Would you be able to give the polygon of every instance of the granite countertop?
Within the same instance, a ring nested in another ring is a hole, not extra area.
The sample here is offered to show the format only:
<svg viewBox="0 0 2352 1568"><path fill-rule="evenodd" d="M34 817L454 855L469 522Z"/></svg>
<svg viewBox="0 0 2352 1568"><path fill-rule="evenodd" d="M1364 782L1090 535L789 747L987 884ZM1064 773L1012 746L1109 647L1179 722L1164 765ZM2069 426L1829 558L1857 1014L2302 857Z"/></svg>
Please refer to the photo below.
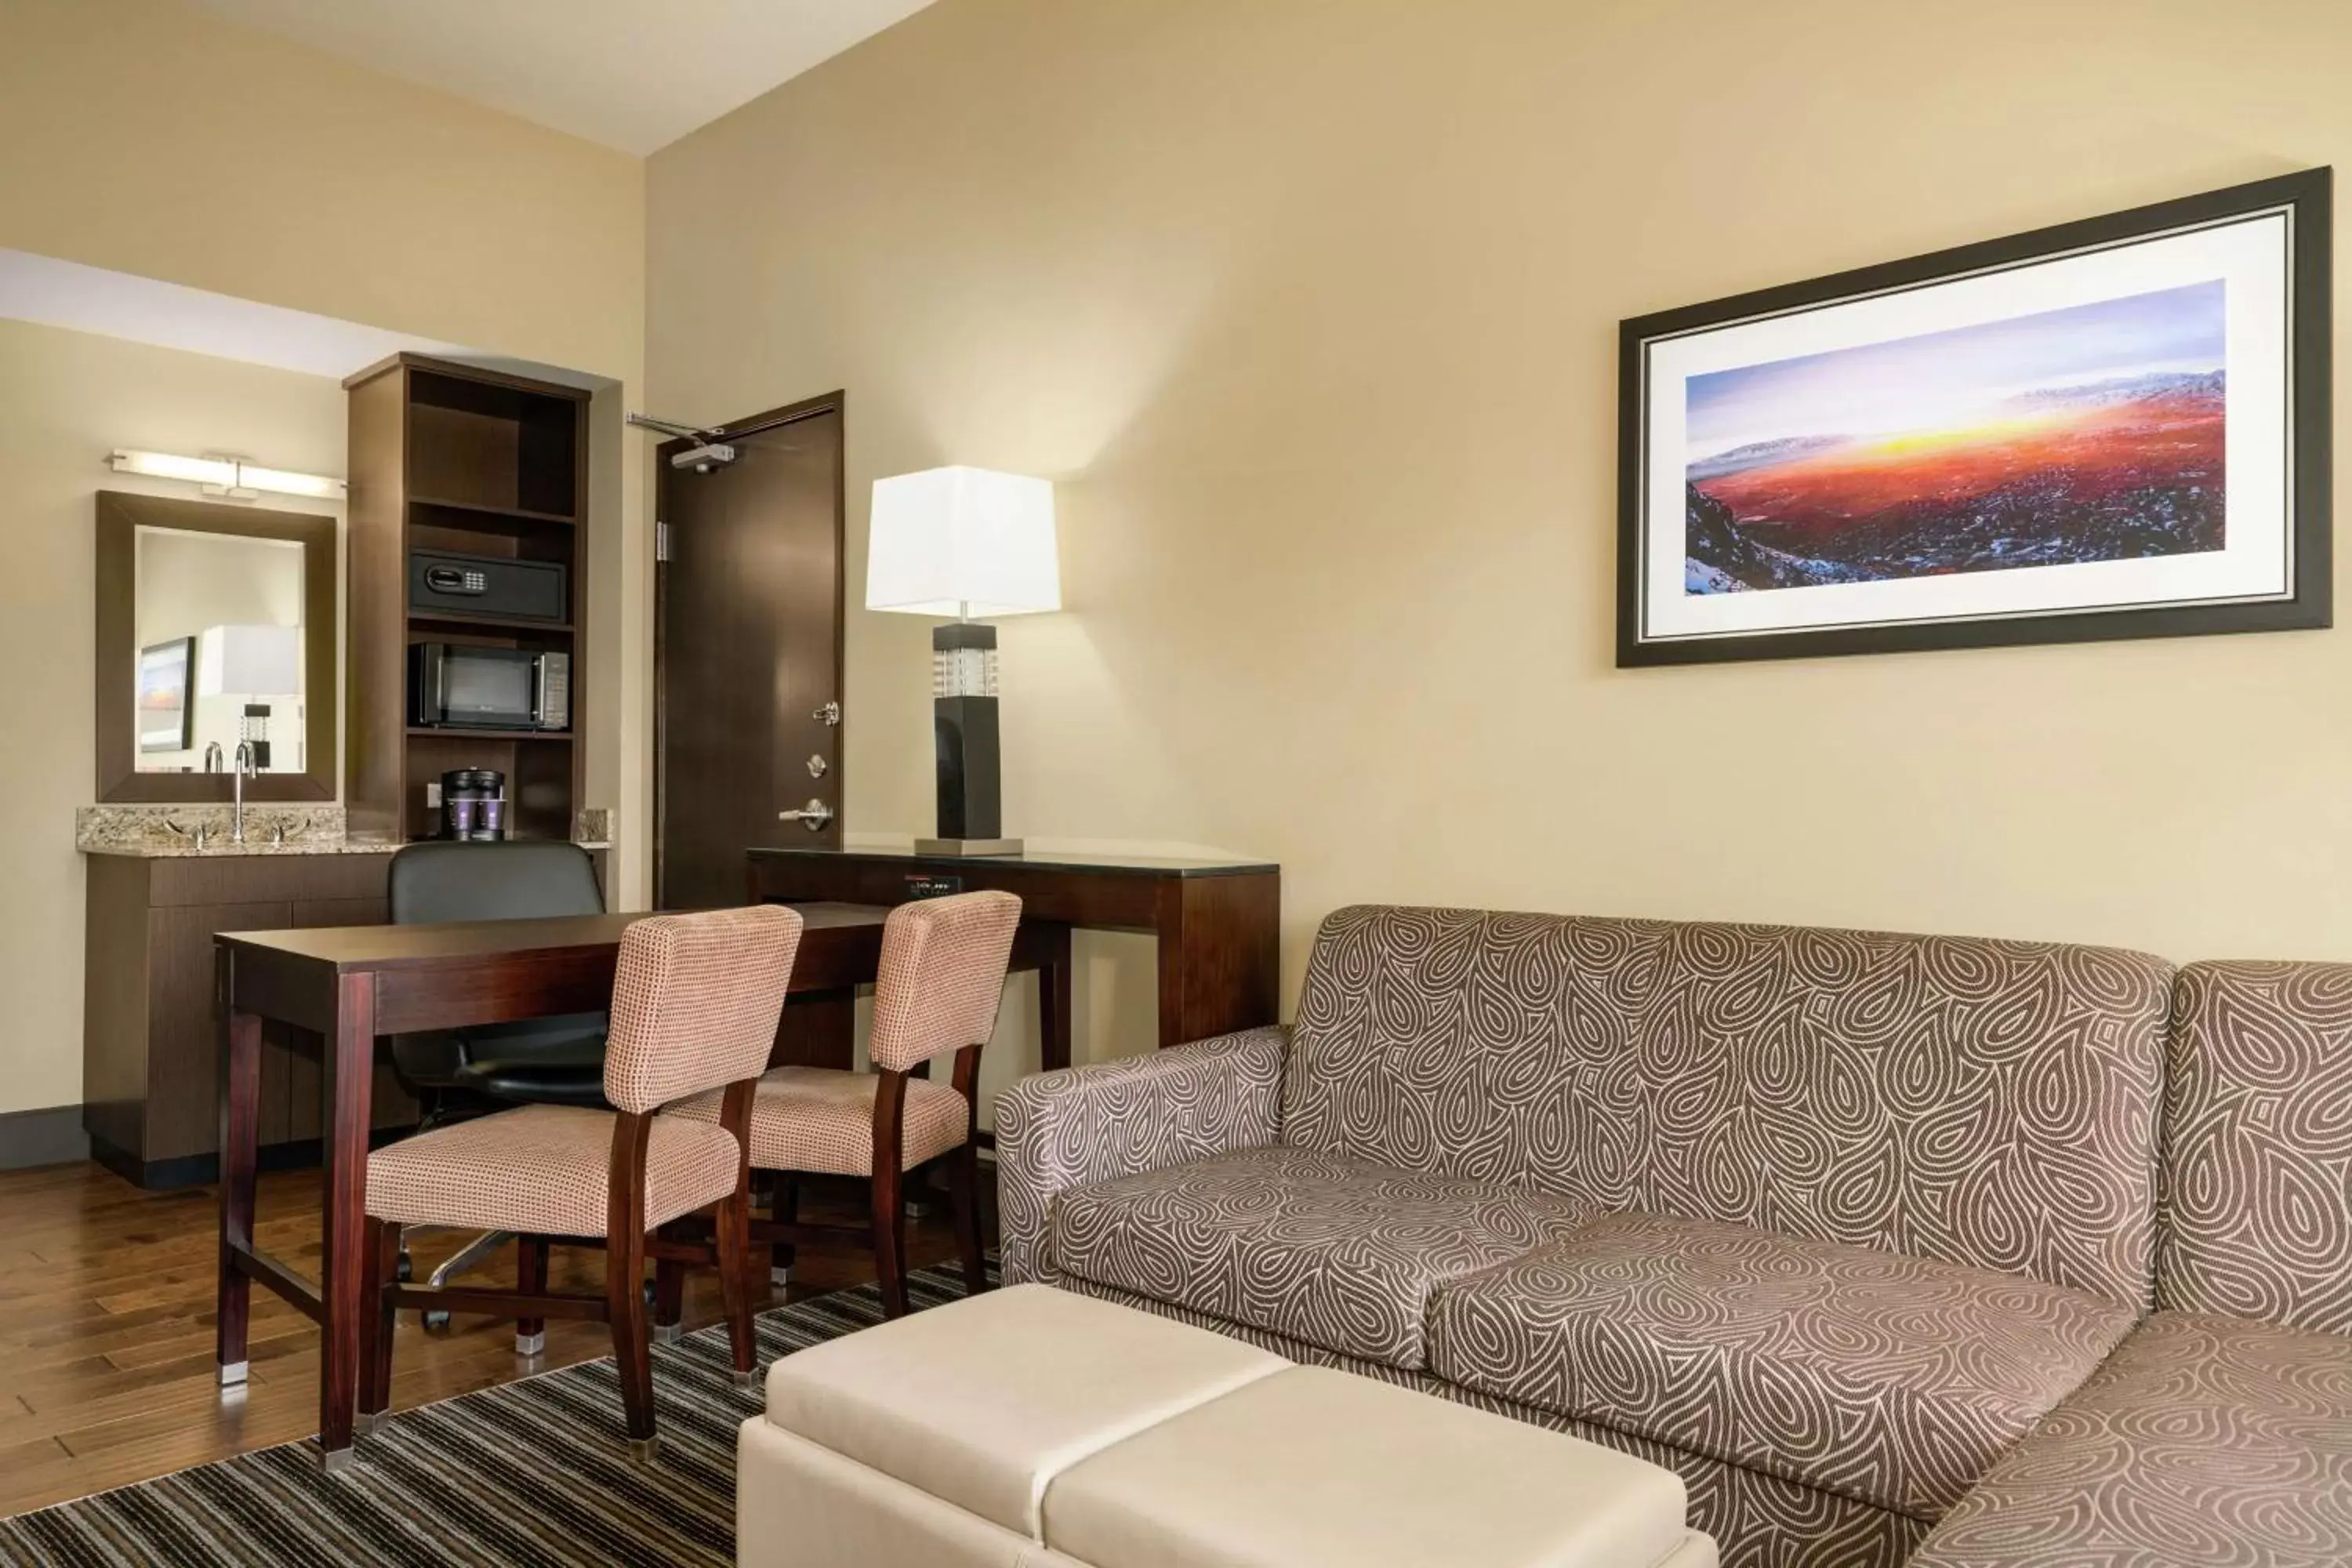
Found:
<svg viewBox="0 0 2352 1568"><path fill-rule="evenodd" d="M268 857L338 855L390 855L404 846L399 840L346 837L343 810L339 806L259 805L247 807L245 842L230 840L232 808L209 804L175 806L102 805L80 807L76 814L76 847L84 853L146 858ZM609 812L599 807L580 812L573 841L591 850L609 848ZM194 836L200 826L205 832L200 847ZM272 842L273 829L280 832L279 841Z"/></svg>

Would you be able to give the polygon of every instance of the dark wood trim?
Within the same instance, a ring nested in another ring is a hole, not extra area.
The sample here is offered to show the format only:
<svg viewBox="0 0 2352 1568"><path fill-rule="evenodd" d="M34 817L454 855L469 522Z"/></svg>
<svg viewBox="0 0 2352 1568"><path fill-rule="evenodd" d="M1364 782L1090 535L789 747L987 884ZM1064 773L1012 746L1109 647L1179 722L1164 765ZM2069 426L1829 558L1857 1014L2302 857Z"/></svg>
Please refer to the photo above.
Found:
<svg viewBox="0 0 2352 1568"><path fill-rule="evenodd" d="M873 1113L873 1171L871 1187L871 1243L876 1258L881 1300L886 1318L898 1318L908 1311L905 1275L905 1205L902 1195L903 1110L908 1074L902 1070L878 1070Z"/></svg>
<svg viewBox="0 0 2352 1568"><path fill-rule="evenodd" d="M967 1106L967 1134L964 1142L945 1159L967 1294L975 1296L986 1288L983 1241L981 1226L978 1161L979 1108L979 1073L985 1042L964 1047L956 1053L952 1083Z"/></svg>
<svg viewBox="0 0 2352 1568"><path fill-rule="evenodd" d="M592 391L408 351L399 351L346 377L341 384L348 392L396 368L421 369L438 375L535 395L566 398L585 404L593 395Z"/></svg>
<svg viewBox="0 0 2352 1568"><path fill-rule="evenodd" d="M608 1311L608 1296L562 1292L504 1290L488 1287L456 1285L438 1287L395 1283L387 1292L395 1307L431 1309L514 1319L520 1332L526 1323L540 1322L547 1318L605 1321Z"/></svg>
<svg viewBox="0 0 2352 1568"><path fill-rule="evenodd" d="M423 802L425 782L450 766L493 766L507 775L510 835L569 838L584 798L592 697L589 536L592 487L590 390L404 352L349 378L350 555L344 802L352 834L400 842L429 832ZM567 732L515 736L452 730L415 730L407 723L407 649L412 633L447 623L447 616L409 610L407 563L419 530L429 530L436 547L560 562L568 569L571 603L564 622L509 626L475 622L462 640L545 648L571 655L572 725ZM451 382L488 388L495 411L467 408L448 395ZM569 484L569 510L551 510L557 483ZM568 477L553 443L569 429Z"/></svg>
<svg viewBox="0 0 2352 1568"><path fill-rule="evenodd" d="M739 1378L748 1379L758 1365L754 1316L756 1296L752 1287L749 1153L751 1117L760 1079L749 1079L729 1084L722 1098L720 1125L736 1142L739 1154L734 1189L718 1207L713 1245L729 1328L732 1365Z"/></svg>
<svg viewBox="0 0 2352 1568"><path fill-rule="evenodd" d="M318 1287L275 1258L254 1248L250 1244L238 1244L227 1248L233 1266L249 1281L260 1281L315 1322L325 1322L326 1301Z"/></svg>
<svg viewBox="0 0 2352 1568"><path fill-rule="evenodd" d="M1071 1028L1069 927L1140 931L1157 936L1160 1043L1170 1046L1278 1021L1280 868L1266 863L1170 860L944 859L888 850L748 850L745 890L748 902L843 900L892 907L929 894L928 883L952 877L958 890L1000 889L1024 900L1012 967L1035 966L1045 993L1040 1010L1043 1061L1047 1068L1066 1066Z"/></svg>
<svg viewBox="0 0 2352 1568"><path fill-rule="evenodd" d="M89 1140L89 1158L130 1183L150 1192L168 1191L211 1184L220 1179L220 1158L215 1152L145 1161L99 1136ZM261 1173L320 1168L323 1163L323 1141L314 1136L260 1145L255 1167ZM372 1151L415 1134L413 1123L375 1128L369 1140Z"/></svg>
<svg viewBox="0 0 2352 1568"><path fill-rule="evenodd" d="M223 1006L219 1012L222 1045L219 1053L220 1166L218 1287L216 1303L216 1362L220 1368L242 1367L247 1362L250 1281L239 1257L252 1247L255 1210L255 1158L257 1152L261 1018L254 1012ZM233 955L222 949L215 955L216 995L225 1003L233 997Z"/></svg>
<svg viewBox="0 0 2352 1568"><path fill-rule="evenodd" d="M92 1141L84 1125L85 1106L74 1105L0 1113L0 1172L79 1162L92 1157Z"/></svg>
<svg viewBox="0 0 2352 1568"><path fill-rule="evenodd" d="M389 1408L393 1341L394 1337L399 1259L403 1226L370 1215L364 1225L362 1335L360 1361L362 1381L356 1405L362 1417L372 1418Z"/></svg>
<svg viewBox="0 0 2352 1568"><path fill-rule="evenodd" d="M137 529L143 528L292 542L302 548L304 639L304 773L261 774L246 782L246 799L259 802L332 800L336 797L338 714L337 521L332 516L103 490L97 492L94 727L98 797L101 802L228 803L235 794L229 773L140 773L135 725Z"/></svg>
<svg viewBox="0 0 2352 1568"><path fill-rule="evenodd" d="M1256 860L1148 856L1115 857L1035 850L1018 856L987 858L923 855L898 848L843 848L798 845L748 847L745 854L753 862L803 860L814 864L869 864L888 867L894 875L985 875L1080 877L1108 881L1122 879L1145 882L1176 879L1261 875L1279 871L1279 863ZM1138 920L1137 930L1149 929L1148 917Z"/></svg>
<svg viewBox="0 0 2352 1568"><path fill-rule="evenodd" d="M1055 1071L1069 1067L1074 1026L1074 967L1072 927L1065 922L1024 920L1024 932L1033 937L1036 955L1034 966L1037 979L1041 1071Z"/></svg>
<svg viewBox="0 0 2352 1568"><path fill-rule="evenodd" d="M351 1446L360 1372L359 1358L362 1308L373 1312L376 1304L363 1301L366 1167L376 1037L376 975L362 972L339 977L335 1026L325 1056L325 1107L324 1226L320 1292L325 1307L321 1342L321 1401L319 1439L322 1452L333 1454Z"/></svg>
<svg viewBox="0 0 2352 1568"><path fill-rule="evenodd" d="M2331 170L2323 167L1623 321L1620 331L1618 616L1617 663L1620 668L2330 627L2332 622L2331 409ZM2290 275L2292 321L2291 447L2294 581L2293 597L2268 602L2174 605L1916 622L1654 642L1643 639L1647 348L1654 342L1717 326L1905 289L2282 207L2294 210Z"/></svg>
<svg viewBox="0 0 2352 1568"><path fill-rule="evenodd" d="M546 1295L550 1248L547 1238L525 1234L517 1239L517 1294L527 1297ZM517 1320L516 1331L519 1339L530 1339L544 1331L543 1318L525 1316Z"/></svg>
<svg viewBox="0 0 2352 1568"><path fill-rule="evenodd" d="M641 1289L645 1261L644 1192L646 1153L652 1120L649 1114L624 1112L615 1115L609 1163L606 1279L607 1314L612 1329L627 1436L640 1442L654 1436L655 1418L647 1310Z"/></svg>

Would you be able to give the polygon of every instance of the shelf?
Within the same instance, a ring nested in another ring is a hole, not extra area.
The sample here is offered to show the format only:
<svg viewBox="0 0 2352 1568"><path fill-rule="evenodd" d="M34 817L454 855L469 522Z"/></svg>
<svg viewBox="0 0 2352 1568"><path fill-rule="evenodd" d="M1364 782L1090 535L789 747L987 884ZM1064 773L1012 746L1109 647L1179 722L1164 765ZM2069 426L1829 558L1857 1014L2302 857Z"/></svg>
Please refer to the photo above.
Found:
<svg viewBox="0 0 2352 1568"><path fill-rule="evenodd" d="M572 622L552 622L532 618L506 616L436 608L427 610L411 609L408 618L411 626L426 625L569 635L576 629Z"/></svg>
<svg viewBox="0 0 2352 1568"><path fill-rule="evenodd" d="M407 499L408 506L431 508L506 521L577 528L577 519L570 514L538 511L526 509L481 505L475 503L412 494Z"/></svg>
<svg viewBox="0 0 2352 1568"><path fill-rule="evenodd" d="M469 741L518 742L555 742L570 744L573 739L572 732L540 730L503 730L455 726L409 726L405 732L409 738L430 738Z"/></svg>

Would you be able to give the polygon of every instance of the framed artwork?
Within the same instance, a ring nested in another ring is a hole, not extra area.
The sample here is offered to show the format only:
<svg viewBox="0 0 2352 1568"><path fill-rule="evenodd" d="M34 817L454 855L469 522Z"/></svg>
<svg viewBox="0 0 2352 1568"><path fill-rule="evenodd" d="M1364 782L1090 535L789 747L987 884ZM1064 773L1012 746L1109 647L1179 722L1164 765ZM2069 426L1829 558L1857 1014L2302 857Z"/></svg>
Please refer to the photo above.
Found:
<svg viewBox="0 0 2352 1568"><path fill-rule="evenodd" d="M2329 401L2329 170L2320 169L1622 323L1618 665L1630 666L2324 626L2330 625Z"/></svg>
<svg viewBox="0 0 2352 1568"><path fill-rule="evenodd" d="M191 679L195 662L197 638L189 637L168 639L140 649L137 670L136 710L140 750L143 754L190 751L194 744L194 713L190 697Z"/></svg>

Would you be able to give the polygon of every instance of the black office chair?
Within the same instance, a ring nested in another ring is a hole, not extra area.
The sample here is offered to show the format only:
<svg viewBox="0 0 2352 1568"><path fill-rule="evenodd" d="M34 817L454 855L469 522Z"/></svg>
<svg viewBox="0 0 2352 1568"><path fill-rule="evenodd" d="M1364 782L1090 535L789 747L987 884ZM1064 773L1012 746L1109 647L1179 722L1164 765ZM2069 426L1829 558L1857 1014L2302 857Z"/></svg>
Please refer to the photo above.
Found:
<svg viewBox="0 0 2352 1568"><path fill-rule="evenodd" d="M394 1037L391 1054L395 1073L424 1107L426 1128L520 1102L604 1107L603 1068L609 1016L600 1012L472 1027L452 1032ZM554 841L452 842L413 843L394 855L389 874L390 918L395 923L541 918L603 912L604 905L589 853L574 845ZM434 1271L436 1287L475 1266L514 1237L493 1231L479 1237ZM543 1348L543 1335L518 1336L517 1351L529 1355ZM446 1312L427 1311L427 1327L446 1325Z"/></svg>

